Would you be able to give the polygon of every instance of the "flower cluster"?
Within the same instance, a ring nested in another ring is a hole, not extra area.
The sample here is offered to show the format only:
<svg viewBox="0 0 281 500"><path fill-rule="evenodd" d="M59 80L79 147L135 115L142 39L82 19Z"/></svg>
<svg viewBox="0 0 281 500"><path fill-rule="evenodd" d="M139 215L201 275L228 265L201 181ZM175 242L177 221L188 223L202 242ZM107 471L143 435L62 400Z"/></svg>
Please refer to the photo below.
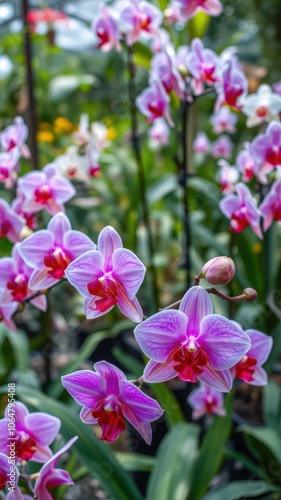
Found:
<svg viewBox="0 0 281 500"><path fill-rule="evenodd" d="M0 491L7 491L5 498L9 500L24 500L35 498L41 499L46 498L51 498L49 490L60 485L71 485L73 482L68 472L62 469L56 467L58 462L61 457L74 443L78 437L73 438L54 454L49 445L53 443L59 432L61 423L59 419L46 413L40 412L30 413L24 404L16 401L14 405L15 425L15 430L12 440L9 430L9 406L6 407L4 418L0 420ZM26 485L28 492L32 494L23 494L18 484L20 478L25 482L27 474L21 475L22 466L26 467L30 461L39 464L43 464L40 470L29 478L29 482ZM11 479L11 470L13 470L13 486L10 485ZM35 480L32 485L32 479Z"/></svg>

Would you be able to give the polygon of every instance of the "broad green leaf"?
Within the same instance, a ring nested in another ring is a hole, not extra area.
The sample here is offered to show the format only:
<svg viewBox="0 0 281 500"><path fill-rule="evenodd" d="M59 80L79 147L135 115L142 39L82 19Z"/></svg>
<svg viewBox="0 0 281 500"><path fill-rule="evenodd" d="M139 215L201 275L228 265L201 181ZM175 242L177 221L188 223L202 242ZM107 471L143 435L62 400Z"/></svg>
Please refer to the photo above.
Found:
<svg viewBox="0 0 281 500"><path fill-rule="evenodd" d="M171 192L175 191L178 187L178 183L177 176L172 174L169 174L158 180L147 189L147 199L149 206L155 203Z"/></svg>
<svg viewBox="0 0 281 500"><path fill-rule="evenodd" d="M77 434L79 438L73 447L82 465L86 467L91 475L99 480L102 486L107 492L109 496L115 500L141 500L142 496L131 478L123 469L115 458L113 453L107 444L96 439L90 426L83 424L77 415L70 410L68 406L49 397L35 390L21 386L17 386L17 397L23 402L38 411L47 412L59 418L62 423L61 428L61 432L65 439L68 440Z"/></svg>
<svg viewBox="0 0 281 500"><path fill-rule="evenodd" d="M270 427L275 428L277 431L280 430L281 416L281 386L272 380L269 380L267 385L264 387L263 398L263 406L265 421L267 426Z"/></svg>
<svg viewBox="0 0 281 500"><path fill-rule="evenodd" d="M273 347L269 356L269 357L264 366L264 369L269 373L270 373L275 362L277 362L281 349L281 322L280 322L272 329L271 334L273 341Z"/></svg>
<svg viewBox="0 0 281 500"><path fill-rule="evenodd" d="M117 460L122 466L126 471L151 471L155 467L156 461L155 457L135 453L123 452L115 452L115 456Z"/></svg>
<svg viewBox="0 0 281 500"><path fill-rule="evenodd" d="M188 498L190 500L199 500L205 492L212 478L218 471L223 459L225 446L231 431L232 422L231 421L232 405L233 391L226 396L224 405L227 411L227 415L224 417L215 416L211 426L204 437L200 453L196 462L193 475L193 483Z"/></svg>
<svg viewBox="0 0 281 500"><path fill-rule="evenodd" d="M146 500L185 500L190 490L193 479L194 466L198 452L198 441L200 428L194 424L185 424L177 424L165 437L158 448L157 455L157 463L150 477L148 485L148 490Z"/></svg>
<svg viewBox="0 0 281 500"><path fill-rule="evenodd" d="M157 383L153 384L150 384L155 395L160 405L165 411L165 417L167 422L167 426L170 428L177 424L182 423L186 421L185 417L178 401L174 394L165 383Z"/></svg>
<svg viewBox="0 0 281 500"><path fill-rule="evenodd" d="M268 477L264 470L251 459L248 456L234 450L230 449L227 448L224 453L225 458L229 458L234 461L241 462L245 468L252 472L259 478L264 480L268 483Z"/></svg>
<svg viewBox="0 0 281 500"><path fill-rule="evenodd" d="M196 38L194 37L202 38L205 34L209 25L210 21L210 16L204 12L201 11L196 14L193 18L189 20L188 25L188 31L191 39Z"/></svg>
<svg viewBox="0 0 281 500"><path fill-rule="evenodd" d="M202 500L235 500L259 496L265 493L275 491L281 491L281 489L277 487L272 484L269 484L263 481L252 481L249 480L245 481L235 481L225 486L216 489L210 492L204 496Z"/></svg>

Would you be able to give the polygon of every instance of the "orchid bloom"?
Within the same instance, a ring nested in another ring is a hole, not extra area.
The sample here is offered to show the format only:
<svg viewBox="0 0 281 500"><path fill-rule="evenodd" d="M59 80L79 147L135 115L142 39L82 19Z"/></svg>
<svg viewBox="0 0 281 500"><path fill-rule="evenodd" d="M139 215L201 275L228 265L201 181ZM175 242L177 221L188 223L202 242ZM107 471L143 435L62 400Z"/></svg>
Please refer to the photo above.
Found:
<svg viewBox="0 0 281 500"><path fill-rule="evenodd" d="M256 207L256 202L247 186L241 182L236 185L236 194L229 194L219 202L219 207L222 212L230 221L230 230L233 232L238 233L242 231L250 225L257 236L261 239L263 238L260 227L260 210Z"/></svg>
<svg viewBox="0 0 281 500"><path fill-rule="evenodd" d="M271 122L267 127L264 133L259 134L252 142L250 146L250 152L259 164L265 162L272 166L272 170L275 166L281 165L281 123L277 122Z"/></svg>
<svg viewBox="0 0 281 500"><path fill-rule="evenodd" d="M30 158L30 151L28 147L25 143L28 135L28 127L24 123L22 117L18 116L14 119L14 123L5 128L0 134L0 143L3 150L7 152L12 150L13 148L18 147L21 153L24 158Z"/></svg>
<svg viewBox="0 0 281 500"><path fill-rule="evenodd" d="M100 16L95 19L92 25L93 30L98 38L98 46L103 52L107 52L114 48L119 52L121 51L121 47L119 41L120 35L117 22L111 10L107 8L102 4L100 7Z"/></svg>
<svg viewBox="0 0 281 500"><path fill-rule="evenodd" d="M120 20L124 25L126 36L126 42L130 47L142 37L147 38L152 38L157 34L163 18L161 10L149 2L144 0L131 0L124 2L124 6L121 10L120 15Z"/></svg>
<svg viewBox="0 0 281 500"><path fill-rule="evenodd" d="M59 419L46 413L39 412L29 413L27 407L22 403L17 401L15 404L15 435L13 436L15 440L15 448L16 462L25 461L29 460L42 463L49 459L53 455L49 445L53 442L59 431L61 423ZM8 404L5 410L4 418L0 420L0 452L8 454L9 434L8 426L9 420L9 408Z"/></svg>
<svg viewBox="0 0 281 500"><path fill-rule="evenodd" d="M246 78L244 74L239 67L236 60L234 56L225 64L225 65L222 71L221 80L215 83L215 87L218 95L215 106L215 113L219 110L222 105L227 105L233 108L241 109L241 104L245 95L246 95L248 87L248 83Z"/></svg>
<svg viewBox="0 0 281 500"><path fill-rule="evenodd" d="M163 411L157 402L145 394L131 382L127 380L123 372L109 362L101 361L94 365L95 372L88 370L82 370L62 377L62 384L79 405L83 406L80 415L81 420L87 424L98 424L102 430L101 440L111 441L115 440L119 433L125 430L126 425L125 418L139 432L147 444L151 444L152 438L152 431L150 423L162 416Z"/></svg>
<svg viewBox="0 0 281 500"><path fill-rule="evenodd" d="M151 49L153 53L161 52L161 51L165 50L166 46L171 43L170 35L167 31L167 30L163 28L159 28L159 29L156 35L152 38L151 43Z"/></svg>
<svg viewBox="0 0 281 500"><path fill-rule="evenodd" d="M43 22L46 23L52 27L55 22L57 21L64 20L64 22L67 18L67 15L62 11L56 10L51 8L48 8L44 9L35 9L28 12L27 19L28 23L36 25Z"/></svg>
<svg viewBox="0 0 281 500"><path fill-rule="evenodd" d="M251 385L262 386L267 384L267 373L262 367L268 358L273 344L272 338L258 330L250 329L245 331L251 340L251 346L249 350L245 355L231 370L233 378L238 378Z"/></svg>
<svg viewBox="0 0 281 500"><path fill-rule="evenodd" d="M211 16L218 16L223 12L223 7L220 0L173 0L172 5L175 4L179 9L179 13L182 18L186 21L195 16L199 10L205 12Z"/></svg>
<svg viewBox="0 0 281 500"><path fill-rule="evenodd" d="M233 144L229 137L226 135L221 135L217 140L213 142L212 147L212 156L215 158L222 158L222 157L227 159L231 158L233 146Z"/></svg>
<svg viewBox="0 0 281 500"><path fill-rule="evenodd" d="M232 166L225 160L219 160L218 163L219 168L220 166L220 171L219 182L221 187L222 193L226 195L234 192L235 190L236 185L239 179L239 173L238 169L234 166Z"/></svg>
<svg viewBox="0 0 281 500"><path fill-rule="evenodd" d="M169 136L170 130L166 122L163 118L159 118L155 120L154 121L148 132L149 139L149 144L152 150L153 149L157 149L162 146L165 146L169 144Z"/></svg>
<svg viewBox="0 0 281 500"><path fill-rule="evenodd" d="M64 210L64 203L71 199L75 195L76 191L72 184L65 178L60 175L56 167L52 164L45 166L42 171L30 172L26 174L18 180L18 186L24 197L23 209L27 212L37 212L46 209L46 211L52 215Z"/></svg>
<svg viewBox="0 0 281 500"><path fill-rule="evenodd" d="M260 124L264 122L268 122L279 119L279 114L281 111L281 96L276 93L272 92L271 88L268 84L264 84L259 86L257 93L249 95L243 99L242 107L242 111L247 117L246 125L249 127L253 127Z"/></svg>
<svg viewBox="0 0 281 500"><path fill-rule="evenodd" d="M205 415L215 414L219 416L226 416L226 411L223 405L224 401L222 393L211 387L204 384L202 382L198 388L191 392L187 399L188 404L193 408L192 417L195 421Z"/></svg>
<svg viewBox="0 0 281 500"><path fill-rule="evenodd" d="M2 297L2 305L9 305L12 301L20 302L25 300L32 296L35 292L29 286L29 280L33 270L22 258L19 252L20 242L13 246L11 257L4 257L0 259L0 286L8 291L6 295L6 303ZM32 299L30 302L36 307L42 310L46 310L46 297L42 295Z"/></svg>
<svg viewBox="0 0 281 500"><path fill-rule="evenodd" d="M25 224L24 219L14 212L7 202L3 199L0 198L0 238L6 237L13 243L20 241L20 235L21 231Z"/></svg>
<svg viewBox="0 0 281 500"><path fill-rule="evenodd" d="M6 454L0 452L0 490L3 494L3 490L6 489L8 493L5 495L5 499L11 499L10 494L8 490L9 488L13 490L13 498L19 500L23 498L20 490L18 486L19 472L17 468L11 462L8 452L9 448L7 448ZM12 477L12 485L11 482L11 475ZM6 443L9 444L9 442Z"/></svg>
<svg viewBox="0 0 281 500"><path fill-rule="evenodd" d="M266 162L261 162L257 161L257 155L255 158L251 153L250 148L251 146L249 142L244 142L244 149L239 152L236 158L236 163L242 175L242 182L250 182L255 176L259 183L264 184L268 184L268 180L267 175L272 171L274 167L270 163Z"/></svg>
<svg viewBox="0 0 281 500"><path fill-rule="evenodd" d="M61 175L71 180L75 180L86 183L89 181L89 163L86 155L78 155L78 146L72 145L67 148L64 154L60 155L55 159L54 164L58 170Z"/></svg>
<svg viewBox="0 0 281 500"><path fill-rule="evenodd" d="M9 300L10 296L9 292L7 290L3 289L0 288L0 324L2 323L1 322L9 329L14 332L17 332L17 328L13 320L12 321L12 316L15 314L18 307L18 302L12 302Z"/></svg>
<svg viewBox="0 0 281 500"><path fill-rule="evenodd" d="M13 147L10 151L6 152L0 152L0 183L4 183L5 189L11 189L14 185L16 181L17 177L17 172L19 168L18 161L20 157L20 149L17 147Z"/></svg>
<svg viewBox="0 0 281 500"><path fill-rule="evenodd" d="M187 68L193 77L194 89L195 95L199 95L203 93L204 89L204 84L211 86L220 79L220 60L216 53L210 49L205 49L203 43L198 37L192 40L189 52L187 56L186 63Z"/></svg>
<svg viewBox="0 0 281 500"><path fill-rule="evenodd" d="M92 319L104 315L117 305L123 314L135 322L140 322L143 317L142 309L135 295L143 281L145 273L145 267L132 251L122 248L122 240L116 231L112 227L108 226L101 231L98 239L97 246L97 250L90 251L82 255L70 264L65 274L69 281L85 299L84 304L84 313L87 319Z"/></svg>
<svg viewBox="0 0 281 500"><path fill-rule="evenodd" d="M220 391L229 391L232 386L232 379L229 369L242 359L250 346L250 340L240 327L222 316L213 313L212 303L208 292L200 286L195 286L186 292L180 304L179 310L163 310L147 319L135 328L135 337L143 352L150 360L145 368L143 377L145 382L151 383L167 381L177 376L183 381L195 382L199 380Z"/></svg>
<svg viewBox="0 0 281 500"><path fill-rule="evenodd" d="M231 112L227 106L222 106L219 110L210 117L210 121L213 126L213 133L218 134L225 132L232 133L236 133L236 128L235 126L238 120L237 115Z"/></svg>
<svg viewBox="0 0 281 500"><path fill-rule="evenodd" d="M263 224L264 231L267 231L271 225L273 220L281 221L281 179L274 182L270 190L260 205L259 208L264 219Z"/></svg>
<svg viewBox="0 0 281 500"><path fill-rule="evenodd" d="M205 132L198 132L194 140L193 145L193 150L197 153L208 154L210 151L211 147L211 143Z"/></svg>
<svg viewBox="0 0 281 500"><path fill-rule="evenodd" d="M12 210L17 214L22 217L25 221L26 226L30 229L33 230L37 228L38 222L37 217L32 213L34 212L27 212L22 209L25 200L23 194L17 188L17 194L16 198L12 201L11 206Z"/></svg>
<svg viewBox="0 0 281 500"><path fill-rule="evenodd" d="M79 231L72 230L70 222L67 216L63 213L57 213L49 222L46 230L41 230L36 232L23 241L19 247L19 252L26 263L33 268L29 283L29 287L35 290L40 290L49 288L62 279L69 264L82 254L91 250L95 249L96 245L91 241L89 237Z"/></svg>
<svg viewBox="0 0 281 500"><path fill-rule="evenodd" d="M151 82L149 87L143 90L141 94L136 98L136 104L139 110L143 115L147 117L148 123L152 123L156 119L161 117L165 117L170 127L175 126L170 116L169 105L170 97L165 90L160 80L154 77Z"/></svg>
<svg viewBox="0 0 281 500"><path fill-rule="evenodd" d="M160 80L165 89L168 94L173 90L179 98L182 99L184 98L184 83L182 78L178 70L175 65L175 55L174 50L171 44L168 44L165 50L154 55L151 61L151 75L155 75L156 79Z"/></svg>
<svg viewBox="0 0 281 500"><path fill-rule="evenodd" d="M53 497L48 490L57 487L61 485L72 485L74 484L68 472L62 469L56 468L58 462L62 455L75 443L79 436L76 436L71 439L59 450L52 456L48 460L42 467L39 472L39 476L35 482L34 491L34 498L37 498L39 500L53 500Z"/></svg>

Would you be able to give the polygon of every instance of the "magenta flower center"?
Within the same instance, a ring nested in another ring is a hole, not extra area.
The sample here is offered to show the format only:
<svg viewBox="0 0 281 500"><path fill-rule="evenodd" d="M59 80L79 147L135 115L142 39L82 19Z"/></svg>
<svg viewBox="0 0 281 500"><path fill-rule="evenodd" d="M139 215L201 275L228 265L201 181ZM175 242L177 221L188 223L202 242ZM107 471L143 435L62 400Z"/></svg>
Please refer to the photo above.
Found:
<svg viewBox="0 0 281 500"><path fill-rule="evenodd" d="M100 41L99 42L98 46L100 47L105 44L109 42L109 36L107 31L101 26L97 29L97 35Z"/></svg>
<svg viewBox="0 0 281 500"><path fill-rule="evenodd" d="M45 184L37 188L36 189L34 193L35 195L35 201L38 203L45 204L49 203L48 202L52 197L52 191L49 185Z"/></svg>
<svg viewBox="0 0 281 500"><path fill-rule="evenodd" d="M249 224L249 223L246 216L246 212L247 212L245 207L241 207L241 208L237 210L233 213L231 217L231 221L230 230L235 233L238 233L244 230Z"/></svg>
<svg viewBox="0 0 281 500"><path fill-rule="evenodd" d="M177 372L180 380L185 381L196 382L199 376L203 371L207 363L207 356L205 352L201 347L197 347L194 341L191 340L188 345L186 345L174 353L173 358L175 363L173 367Z"/></svg>
<svg viewBox="0 0 281 500"><path fill-rule="evenodd" d="M11 138L9 141L8 147L7 150L8 151L12 150L16 145L17 147L17 143L14 141L15 140Z"/></svg>
<svg viewBox="0 0 281 500"><path fill-rule="evenodd" d="M92 416L97 419L98 424L102 430L102 434L101 439L108 441L113 441L119 433L125 430L126 425L122 411L120 407L116 404L109 403L105 405L106 401L103 400L97 404L96 409L92 410Z"/></svg>
<svg viewBox="0 0 281 500"><path fill-rule="evenodd" d="M263 118L267 116L268 112L268 107L266 106L260 106L256 109L256 113L258 117Z"/></svg>
<svg viewBox="0 0 281 500"><path fill-rule="evenodd" d="M265 161L273 165L277 165L281 164L281 147L279 146L274 146L266 152Z"/></svg>
<svg viewBox="0 0 281 500"><path fill-rule="evenodd" d="M99 297L99 299L95 301L95 308L102 312L106 311L117 303L118 299L118 293L116 283L115 281L108 277L104 276L100 278L89 283L87 286L89 293L95 296Z"/></svg>
<svg viewBox="0 0 281 500"><path fill-rule="evenodd" d="M28 283L28 279L24 274L20 273L21 274L16 275L12 280L7 283L7 288L10 290L13 297L13 300L17 301L21 301L26 297L28 292L27 287Z"/></svg>
<svg viewBox="0 0 281 500"><path fill-rule="evenodd" d="M254 380L253 375L255 368L257 364L257 360L255 358L245 355L242 359L236 366L236 377L243 380L245 382L250 382Z"/></svg>
<svg viewBox="0 0 281 500"><path fill-rule="evenodd" d="M5 488L6 484L6 479L4 475L0 472L0 491L1 491Z"/></svg>
<svg viewBox="0 0 281 500"><path fill-rule="evenodd" d="M148 104L148 110L153 114L154 118L156 117L160 117L163 115L163 111L162 106L159 102L153 101L152 102Z"/></svg>
<svg viewBox="0 0 281 500"><path fill-rule="evenodd" d="M5 220L2 222L0 222L0 238L2 238L6 236L10 228L10 224L9 221Z"/></svg>
<svg viewBox="0 0 281 500"><path fill-rule="evenodd" d="M206 81L212 83L218 80L213 76L213 75L215 71L215 65L211 63L208 63L204 62L203 64L202 62L201 68L202 76L205 77Z"/></svg>
<svg viewBox="0 0 281 500"><path fill-rule="evenodd" d="M9 172L8 168L4 167L0 167L0 178L3 179L3 180L8 178L9 176Z"/></svg>
<svg viewBox="0 0 281 500"><path fill-rule="evenodd" d="M36 450L36 443L33 438L29 436L26 432L22 431L21 431L17 433L16 448L16 453L17 457L21 458L21 459L26 461L31 459L34 454Z"/></svg>
<svg viewBox="0 0 281 500"><path fill-rule="evenodd" d="M71 261L71 259L67 253L61 248L57 247L54 251L50 252L47 256L44 257L44 263L48 270L48 275L56 279L60 279L63 278L65 269L67 268Z"/></svg>
<svg viewBox="0 0 281 500"><path fill-rule="evenodd" d="M225 99L226 103L230 106L236 106L236 102L239 96L243 93L243 89L237 85L230 84L226 84L225 87Z"/></svg>
<svg viewBox="0 0 281 500"><path fill-rule="evenodd" d="M149 31L150 26L151 22L151 17L143 13L140 16L140 27L142 30Z"/></svg>

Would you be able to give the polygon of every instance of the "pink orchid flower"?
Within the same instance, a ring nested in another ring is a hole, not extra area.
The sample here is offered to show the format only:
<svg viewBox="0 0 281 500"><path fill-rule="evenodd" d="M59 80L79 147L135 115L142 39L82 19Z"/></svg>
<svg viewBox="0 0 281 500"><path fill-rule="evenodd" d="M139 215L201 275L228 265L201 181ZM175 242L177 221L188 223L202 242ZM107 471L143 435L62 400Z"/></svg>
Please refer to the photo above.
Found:
<svg viewBox="0 0 281 500"><path fill-rule="evenodd" d="M39 499L46 500L53 500L53 497L48 490L57 487L61 485L72 485L74 484L72 479L68 472L62 469L56 468L58 462L62 455L67 452L70 447L75 443L79 436L76 436L71 439L59 450L44 464L39 472L39 476L35 483L34 490L34 497Z"/></svg>
<svg viewBox="0 0 281 500"><path fill-rule="evenodd" d="M34 290L30 289L29 284L29 280L33 270L22 258L19 252L20 242L13 247L11 257L5 257L0 259L0 287L1 287L7 290L6 299L8 306L12 301L20 302L29 298L34 294ZM46 310L46 297L42 295L37 297L36 297L30 301L34 306L42 310ZM3 299L2 305L6 305Z"/></svg>
<svg viewBox="0 0 281 500"><path fill-rule="evenodd" d="M3 289L0 288L0 323L1 325L1 321L10 331L17 332L17 328L16 325L12 319L12 316L15 314L19 304L20 303L16 302L11 303L10 298L10 294L7 290Z"/></svg>
<svg viewBox="0 0 281 500"><path fill-rule="evenodd" d="M14 119L14 123L5 128L0 134L0 143L4 151L11 151L13 148L18 147L21 153L24 158L30 158L30 151L28 147L25 143L28 135L28 127L24 123L22 117L18 116Z"/></svg>
<svg viewBox="0 0 281 500"><path fill-rule="evenodd" d="M241 103L243 99L247 92L248 87L248 83L246 77L239 67L239 66L234 55L225 63L224 69L222 71L221 80L215 83L215 88L217 92L218 96L215 105L215 113L219 110L221 106L226 105L236 109L241 109Z"/></svg>
<svg viewBox="0 0 281 500"><path fill-rule="evenodd" d="M279 119L279 114L281 111L281 96L276 93L272 92L271 88L268 84L264 84L259 86L257 93L246 96L243 100L242 112L247 116L246 126L253 127L260 124L264 122L268 122Z"/></svg>
<svg viewBox="0 0 281 500"><path fill-rule="evenodd" d="M218 134L225 132L232 133L236 133L236 128L235 126L238 120L237 115L231 112L227 106L223 106L215 113L210 117L210 121L213 126L213 133Z"/></svg>
<svg viewBox="0 0 281 500"><path fill-rule="evenodd" d="M153 53L155 53L163 51L167 45L171 43L170 35L167 31L167 30L163 28L159 28L159 29L156 35L152 38L151 43L151 49Z"/></svg>
<svg viewBox="0 0 281 500"><path fill-rule="evenodd" d="M27 212L23 210L23 205L25 201L25 199L23 195L20 190L17 189L17 194L16 198L12 201L11 206L12 210L17 214L22 217L25 221L25 224L29 229L34 230L36 229L38 224L38 220L36 216L35 216L33 212Z"/></svg>
<svg viewBox="0 0 281 500"><path fill-rule="evenodd" d="M142 37L151 39L158 34L158 31L163 19L163 15L160 9L151 3L144 0L139 1L137 0L130 0L125 2L120 14L120 20L124 25L126 36L126 42L130 47Z"/></svg>
<svg viewBox="0 0 281 500"><path fill-rule="evenodd" d="M76 191L72 184L65 178L60 175L57 169L54 165L50 164L45 166L42 171L34 172L29 172L18 180L18 186L24 197L23 209L27 212L36 212L44 209L52 215L64 210L64 203L71 199L75 195Z"/></svg>
<svg viewBox="0 0 281 500"><path fill-rule="evenodd" d="M0 183L4 183L5 189L11 189L14 185L16 181L17 177L17 173L19 169L18 161L20 157L20 150L17 146L9 151L0 153Z"/></svg>
<svg viewBox="0 0 281 500"><path fill-rule="evenodd" d="M198 388L191 392L187 399L188 404L193 408L192 417L195 421L203 416L203 415L208 414L206 415L215 414L221 416L226 416L226 411L223 405L224 401L222 393L211 387L204 384L202 382Z"/></svg>
<svg viewBox="0 0 281 500"><path fill-rule="evenodd" d="M260 162L251 154L250 149L250 143L245 141L244 145L244 149L239 152L236 158L236 163L242 175L242 182L248 182L256 177L258 181L262 184L268 184L268 180L267 175L272 171L274 167L270 164L266 162Z"/></svg>
<svg viewBox="0 0 281 500"><path fill-rule="evenodd" d="M231 158L233 146L233 144L229 137L226 135L221 135L217 140L213 142L212 147L212 156L215 158L223 158L227 159Z"/></svg>
<svg viewBox="0 0 281 500"><path fill-rule="evenodd" d="M107 52L114 48L119 52L121 51L121 47L119 41L120 35L117 23L113 14L111 10L107 8L102 4L100 7L100 16L95 19L92 25L93 30L98 38L98 47L100 47L102 51Z"/></svg>
<svg viewBox="0 0 281 500"><path fill-rule="evenodd" d="M203 43L198 37L192 40L189 52L187 56L186 63L187 68L193 77L194 91L195 95L199 95L203 93L204 89L204 84L211 86L220 79L220 60L216 53L210 49L205 49Z"/></svg>
<svg viewBox="0 0 281 500"><path fill-rule="evenodd" d="M135 328L135 337L145 355L150 359L144 371L144 381L151 383L160 382L169 380L177 376L183 381L195 382L199 380L220 391L229 391L232 386L232 379L229 369L242 359L250 346L250 339L237 325L222 316L213 313L212 303L207 291L198 285L188 290L181 301L179 310L164 310L147 319Z"/></svg>
<svg viewBox="0 0 281 500"><path fill-rule="evenodd" d="M239 173L238 169L234 166L232 166L225 160L219 160L218 163L219 168L220 166L219 182L221 187L222 193L226 195L229 194L233 193L235 190L236 185L239 179Z"/></svg>
<svg viewBox="0 0 281 500"><path fill-rule="evenodd" d="M36 232L23 241L19 247L19 252L26 263L33 268L29 283L29 287L34 290L41 290L49 288L62 279L69 264L82 254L96 248L96 245L91 241L89 237L82 233L71 229L71 225L67 216L63 213L57 213L49 222L46 230L41 230Z"/></svg>
<svg viewBox="0 0 281 500"><path fill-rule="evenodd" d="M5 454L0 452L0 490L3 494L6 488L7 494L5 495L5 499L12 500L12 498L16 500L20 500L23 498L20 490L18 486L19 476L19 472L17 468L11 462L8 452ZM13 487L13 497L11 497L8 489ZM12 484L10 483L12 479Z"/></svg>
<svg viewBox="0 0 281 500"><path fill-rule="evenodd" d="M152 150L153 149L157 149L162 146L165 146L169 144L169 138L170 130L166 122L163 118L159 118L155 120L154 121L151 127L148 132L149 139L149 144Z"/></svg>
<svg viewBox="0 0 281 500"><path fill-rule="evenodd" d="M250 152L258 163L267 163L272 166L272 170L275 166L281 165L281 124L278 122L271 122L267 127L265 133L259 134L252 142L250 146Z"/></svg>
<svg viewBox="0 0 281 500"><path fill-rule="evenodd" d="M205 132L198 132L194 140L193 144L193 148L196 153L207 154L210 152L211 148L211 143Z"/></svg>
<svg viewBox="0 0 281 500"><path fill-rule="evenodd" d="M219 0L173 0L172 5L173 3L179 7L179 14L185 21L195 16L198 11L202 11L212 16L219 16L223 10L223 6Z"/></svg>
<svg viewBox="0 0 281 500"><path fill-rule="evenodd" d="M15 448L16 462L25 461L29 460L42 463L49 459L53 455L49 445L53 442L59 431L61 423L59 419L46 413L38 412L30 413L25 405L20 402L15 402L15 435L13 436L15 440ZM9 418L9 409L7 404L5 411L4 418L0 420L0 452L9 454L9 449L7 445L9 444L9 432L8 428Z"/></svg>
<svg viewBox="0 0 281 500"><path fill-rule="evenodd" d="M84 313L87 319L92 319L104 315L117 305L123 314L135 322L140 322L143 317L142 309L135 295L143 281L145 273L145 267L132 251L122 248L122 240L116 231L112 227L108 226L101 231L98 239L97 246L97 250L90 251L79 257L73 262L69 266L65 273L68 280L79 292L85 298L84 307Z"/></svg>
<svg viewBox="0 0 281 500"><path fill-rule="evenodd" d="M259 208L264 219L263 226L265 232L271 225L273 220L281 221L281 180L278 180L273 183L269 192L265 197L261 204L260 204Z"/></svg>
<svg viewBox="0 0 281 500"><path fill-rule="evenodd" d="M238 233L242 231L250 225L257 236L261 239L263 238L260 227L260 210L256 207L256 202L247 186L241 182L236 185L236 194L229 194L219 202L219 207L222 212L230 221L230 230L233 232Z"/></svg>
<svg viewBox="0 0 281 500"><path fill-rule="evenodd" d="M139 110L143 115L147 117L148 123L152 123L156 119L162 117L166 118L168 123L171 127L175 125L174 124L170 116L169 105L170 97L165 90L164 87L159 79L153 78L151 82L149 87L143 90L141 94L136 98L136 104Z"/></svg>
<svg viewBox="0 0 281 500"><path fill-rule="evenodd" d="M184 82L175 64L175 53L173 48L171 44L168 44L164 50L154 55L151 61L151 75L162 82L162 84L168 94L174 91L179 98L182 99L184 98Z"/></svg>
<svg viewBox="0 0 281 500"><path fill-rule="evenodd" d="M25 224L24 219L14 212L7 202L3 199L0 198L0 238L6 237L13 243L20 241L20 235L21 231Z"/></svg>
<svg viewBox="0 0 281 500"><path fill-rule="evenodd" d="M231 370L233 378L237 377L238 378L251 385L260 386L266 385L268 377L266 372L262 367L268 358L273 344L272 338L258 330L250 329L245 331L251 340L251 347L245 355Z"/></svg>
<svg viewBox="0 0 281 500"><path fill-rule="evenodd" d="M150 423L162 416L163 411L157 402L145 394L131 382L127 380L123 372L109 362L101 361L94 365L95 372L88 370L82 370L62 377L62 384L79 405L83 406L80 415L81 420L87 424L98 424L102 430L101 440L112 441L126 428L125 418L139 432L147 444L151 444L152 438L152 431Z"/></svg>

